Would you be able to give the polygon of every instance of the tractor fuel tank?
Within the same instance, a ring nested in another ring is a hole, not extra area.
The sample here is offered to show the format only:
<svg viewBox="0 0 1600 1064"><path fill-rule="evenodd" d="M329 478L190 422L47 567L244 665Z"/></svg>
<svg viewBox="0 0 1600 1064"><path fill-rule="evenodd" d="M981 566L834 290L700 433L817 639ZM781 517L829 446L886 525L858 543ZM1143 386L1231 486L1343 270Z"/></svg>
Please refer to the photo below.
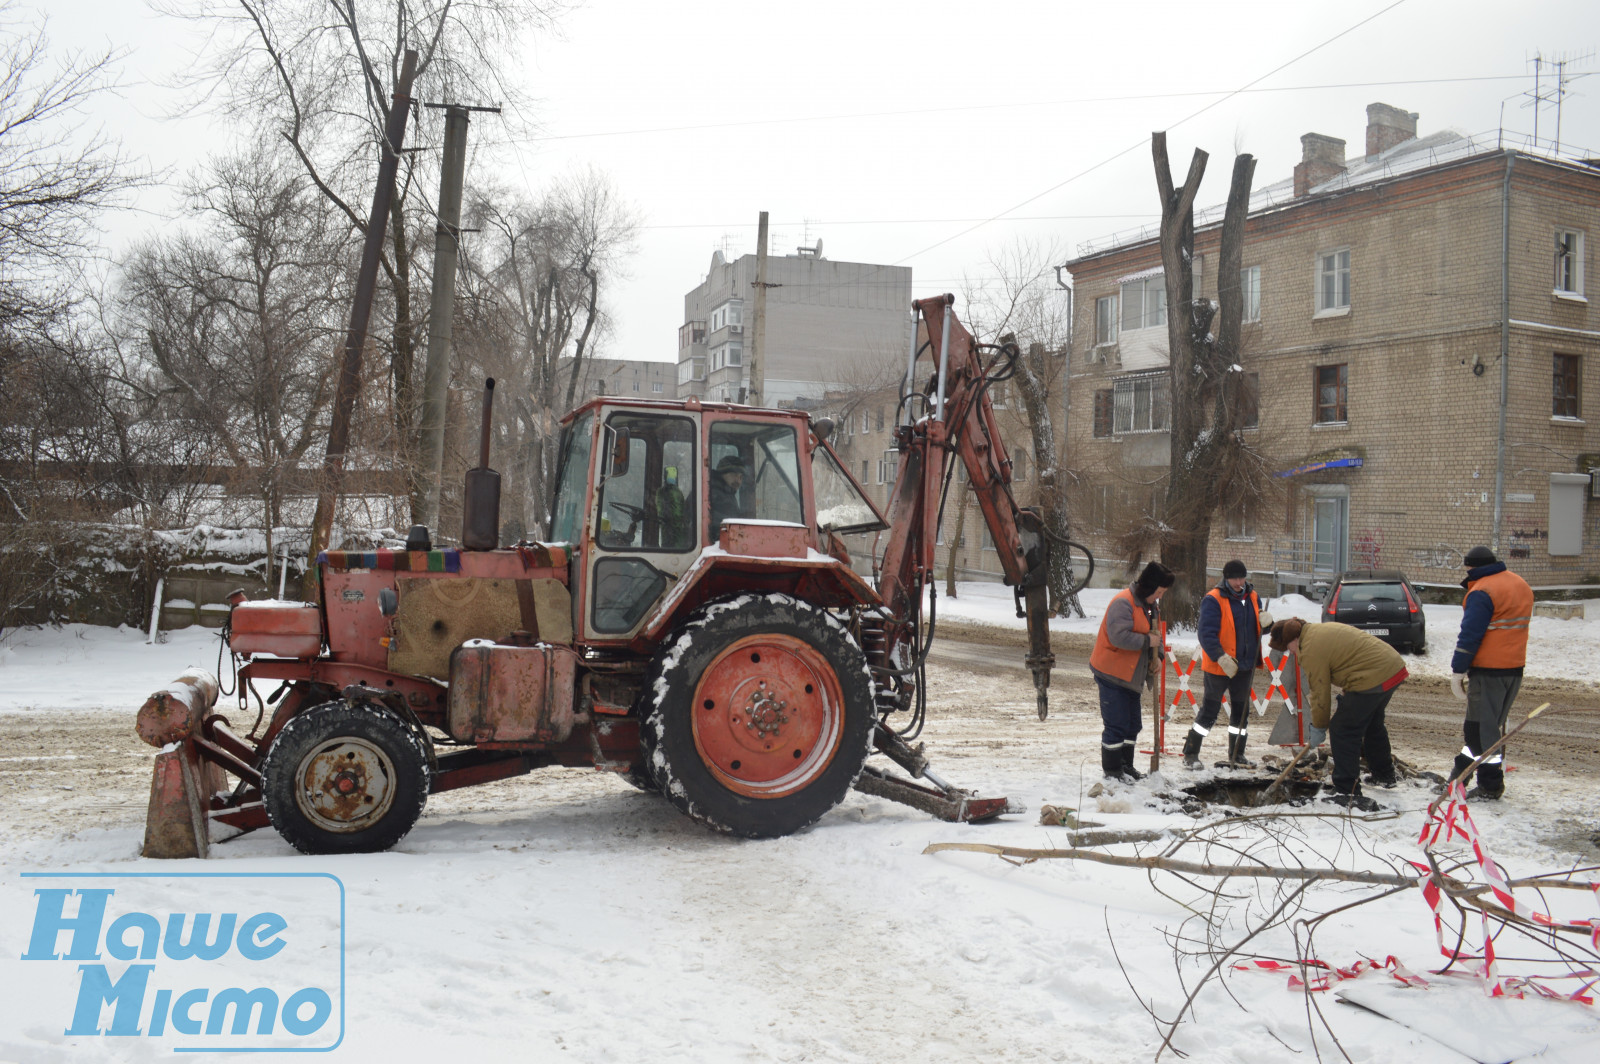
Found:
<svg viewBox="0 0 1600 1064"><path fill-rule="evenodd" d="M229 646L233 653L241 655L271 655L282 658L314 659L320 651L323 636L320 612L316 604L279 600L241 602L231 610Z"/></svg>
<svg viewBox="0 0 1600 1064"><path fill-rule="evenodd" d="M569 738L575 722L577 655L562 646L540 645L528 647L499 644L482 639L465 642L450 655L450 686L447 723L449 733L459 741L475 743L500 742L558 743Z"/></svg>

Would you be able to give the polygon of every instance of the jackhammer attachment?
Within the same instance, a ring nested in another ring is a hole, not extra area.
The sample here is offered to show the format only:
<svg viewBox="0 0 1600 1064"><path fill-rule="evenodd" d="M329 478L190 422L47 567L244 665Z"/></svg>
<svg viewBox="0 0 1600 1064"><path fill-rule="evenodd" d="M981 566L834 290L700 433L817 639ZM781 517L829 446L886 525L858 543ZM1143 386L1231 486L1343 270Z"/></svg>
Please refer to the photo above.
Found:
<svg viewBox="0 0 1600 1064"><path fill-rule="evenodd" d="M1004 797L978 797L975 793L952 786L929 769L922 743L913 748L880 721L873 736L875 747L916 778L926 779L932 786L915 783L871 766L865 766L854 787L861 792L905 804L943 820L954 822L975 822L988 820L1007 813L1025 813L1027 808Z"/></svg>

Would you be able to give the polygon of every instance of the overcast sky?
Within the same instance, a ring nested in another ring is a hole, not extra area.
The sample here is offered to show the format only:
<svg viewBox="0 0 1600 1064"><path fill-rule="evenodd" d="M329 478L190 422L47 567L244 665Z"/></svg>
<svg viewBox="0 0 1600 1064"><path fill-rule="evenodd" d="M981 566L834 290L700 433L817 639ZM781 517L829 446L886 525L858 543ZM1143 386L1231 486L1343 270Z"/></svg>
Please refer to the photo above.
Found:
<svg viewBox="0 0 1600 1064"><path fill-rule="evenodd" d="M521 75L538 104L539 137L476 156L467 182L488 177L532 189L591 164L607 173L644 222L628 276L609 293L617 324L604 355L674 360L684 292L701 282L713 251L753 252L758 212L770 211L777 254L823 239L828 258L912 266L918 296L961 289L991 251L1023 238L1057 246L1062 262L1084 241L1145 224L1157 215L1148 133L1166 128L1179 181L1195 146L1213 155L1199 203L1222 201L1235 151L1257 155L1256 186L1285 178L1300 157L1299 135L1312 131L1346 139L1352 157L1364 152L1365 105L1378 100L1420 113L1419 132L1532 133L1533 55L1572 59L1561 121L1562 143L1600 154L1600 7L1594 0L1359 0L1348 5L1251 2L1100 4L1011 0L971 3L810 0L795 4L595 0L562 18L559 33L528 40ZM136 0L20 1L49 12L52 43L59 47L126 47L121 99L106 101L94 117L122 135L131 153L178 178L226 140L217 115L167 118L175 99L161 85L190 62L195 39ZM158 224L175 202L169 190L154 189L107 229L110 252ZM1539 113L1541 138L1554 138L1556 114L1552 103ZM500 140L488 116L472 126L483 145Z"/></svg>

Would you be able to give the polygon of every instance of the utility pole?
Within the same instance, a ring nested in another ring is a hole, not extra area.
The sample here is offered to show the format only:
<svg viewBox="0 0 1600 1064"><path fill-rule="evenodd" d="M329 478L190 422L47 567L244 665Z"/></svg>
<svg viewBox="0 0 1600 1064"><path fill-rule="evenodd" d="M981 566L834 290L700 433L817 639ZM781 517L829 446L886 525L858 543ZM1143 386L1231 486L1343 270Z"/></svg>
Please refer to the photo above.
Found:
<svg viewBox="0 0 1600 1064"><path fill-rule="evenodd" d="M444 109L446 118L438 206L423 405L420 428L421 475L424 480L420 521L437 532L443 469L454 295L461 233L460 222L469 113L473 111L499 112L499 107L473 107L457 104L426 104L431 109Z"/></svg>
<svg viewBox="0 0 1600 1064"><path fill-rule="evenodd" d="M327 445L321 472L317 506L314 517L303 594L309 599L315 599L317 576L316 559L329 543L336 504L341 492L351 418L360 378L362 351L366 339L382 246L388 222L400 154L412 100L411 91L419 55L414 49L407 49L388 115L381 148L380 164L367 226L340 373L337 382Z"/></svg>
<svg viewBox="0 0 1600 1064"><path fill-rule="evenodd" d="M763 406L764 380L764 341L767 282L768 238L768 212L762 211L759 216L756 280L753 285L755 289L754 306L751 324L751 339L749 361L749 372L750 382L747 400L753 406Z"/></svg>

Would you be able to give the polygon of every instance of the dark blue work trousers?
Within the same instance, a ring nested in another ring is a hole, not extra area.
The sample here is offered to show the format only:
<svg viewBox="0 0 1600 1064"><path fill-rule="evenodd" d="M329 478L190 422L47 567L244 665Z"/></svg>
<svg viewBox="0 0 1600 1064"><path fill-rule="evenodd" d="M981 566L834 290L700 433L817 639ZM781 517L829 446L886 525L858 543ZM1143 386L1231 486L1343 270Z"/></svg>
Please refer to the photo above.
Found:
<svg viewBox="0 0 1600 1064"><path fill-rule="evenodd" d="M1140 692L1112 684L1096 675L1103 724L1102 745L1107 748L1134 744L1142 726L1142 712Z"/></svg>

